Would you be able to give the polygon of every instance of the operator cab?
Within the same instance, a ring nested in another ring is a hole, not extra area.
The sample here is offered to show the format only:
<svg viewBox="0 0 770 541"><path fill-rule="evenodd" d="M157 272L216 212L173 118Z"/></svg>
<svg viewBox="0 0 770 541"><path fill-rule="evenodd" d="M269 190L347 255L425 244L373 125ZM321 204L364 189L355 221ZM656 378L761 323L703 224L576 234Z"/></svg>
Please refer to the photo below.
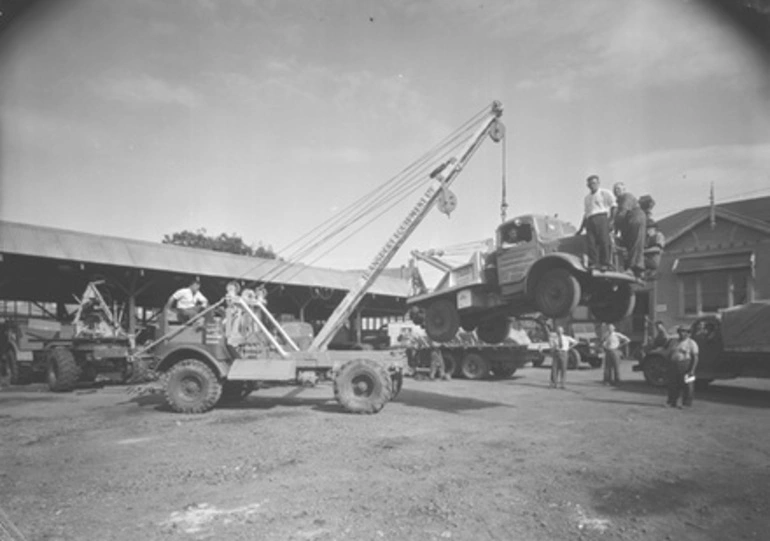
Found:
<svg viewBox="0 0 770 541"><path fill-rule="evenodd" d="M498 228L498 236L497 243L498 247L504 249L525 244L532 242L534 237L533 224L528 218L517 218L504 224Z"/></svg>

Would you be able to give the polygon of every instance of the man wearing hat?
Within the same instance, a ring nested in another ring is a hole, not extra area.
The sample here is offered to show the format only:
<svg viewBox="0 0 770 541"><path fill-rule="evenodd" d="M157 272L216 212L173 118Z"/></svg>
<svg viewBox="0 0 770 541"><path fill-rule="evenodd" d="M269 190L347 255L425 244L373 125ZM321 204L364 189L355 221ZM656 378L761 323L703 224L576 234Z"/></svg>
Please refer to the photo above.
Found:
<svg viewBox="0 0 770 541"><path fill-rule="evenodd" d="M646 231L644 255L644 264L648 278L652 278L656 276L660 263L662 252L665 246L665 238L662 232L658 229L657 224L654 220L648 219L646 226Z"/></svg>
<svg viewBox="0 0 770 541"><path fill-rule="evenodd" d="M208 305L208 301L204 295L200 292L200 280L196 278L191 281L188 287L178 289L168 300L166 305L166 309L170 308L174 310L180 323L186 322L205 309Z"/></svg>
<svg viewBox="0 0 770 541"><path fill-rule="evenodd" d="M699 351L697 343L690 338L690 328L681 324L677 329L678 339L671 344L668 352L669 364L667 372L668 394L667 406L682 408L678 403L680 395L682 397L682 406L692 406L694 390L694 375L698 363Z"/></svg>

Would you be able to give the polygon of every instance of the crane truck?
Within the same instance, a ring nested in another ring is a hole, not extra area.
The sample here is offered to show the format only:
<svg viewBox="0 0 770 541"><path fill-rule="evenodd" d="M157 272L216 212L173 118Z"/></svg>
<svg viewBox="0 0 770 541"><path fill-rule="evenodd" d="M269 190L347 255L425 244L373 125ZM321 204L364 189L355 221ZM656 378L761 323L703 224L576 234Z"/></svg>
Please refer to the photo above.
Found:
<svg viewBox="0 0 770 541"><path fill-rule="evenodd" d="M301 349L263 305L247 303L243 298L223 299L180 327L166 329L162 336L135 353L137 357L152 356L156 372L160 375L166 400L173 411L187 413L201 413L212 409L220 400L243 398L253 387L255 382L278 381L296 381L306 374L332 373L335 397L345 410L356 413L376 413L397 394L402 382L402 364L389 351L337 351L328 349L329 342L353 312L372 284L411 234L434 206L449 214L457 202L449 187L486 138L500 143L505 133L500 119L503 105L494 101L470 128L469 135L451 157L441 156L442 163L431 172L429 186L360 276L355 287L350 290L306 349ZM253 329L245 337L217 331L236 327ZM225 313L223 324L210 324L218 311Z"/></svg>

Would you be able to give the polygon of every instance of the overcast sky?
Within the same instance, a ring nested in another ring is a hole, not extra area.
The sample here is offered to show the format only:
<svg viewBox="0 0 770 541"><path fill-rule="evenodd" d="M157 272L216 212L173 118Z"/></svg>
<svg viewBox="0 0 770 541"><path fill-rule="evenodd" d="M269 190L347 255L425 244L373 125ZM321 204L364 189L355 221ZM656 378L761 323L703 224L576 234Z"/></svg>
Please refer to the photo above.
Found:
<svg viewBox="0 0 770 541"><path fill-rule="evenodd" d="M388 180L493 100L502 101L505 111L509 215L548 212L578 224L587 174L598 173L606 186L621 180L637 195L649 193L657 200L658 217L686 207L707 204L710 183L714 182L717 200L770 194L770 76L767 63L730 27L695 2L682 0L484 0L298 1L219 0L72 0L39 3L0 36L0 219L155 241L170 232L204 227L211 233L238 233L249 243L265 243L280 249L374 187ZM489 141L455 182L459 209L449 218L436 212L423 223L394 263L405 263L410 248L442 247L491 236L500 219L501 147ZM315 264L337 268L365 267L414 201L406 204Z"/></svg>

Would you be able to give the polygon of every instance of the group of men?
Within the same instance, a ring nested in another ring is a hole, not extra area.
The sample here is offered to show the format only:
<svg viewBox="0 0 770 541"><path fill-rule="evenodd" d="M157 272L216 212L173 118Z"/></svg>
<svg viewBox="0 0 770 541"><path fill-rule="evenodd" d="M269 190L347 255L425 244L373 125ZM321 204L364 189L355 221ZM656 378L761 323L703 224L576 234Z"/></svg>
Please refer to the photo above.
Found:
<svg viewBox="0 0 770 541"><path fill-rule="evenodd" d="M612 192L600 187L600 178L596 175L590 175L586 181L589 192L584 199L584 215L578 233L586 232L589 266L602 271L613 270L613 238L617 238L618 243L623 249L623 258L622 263L624 270L638 278L652 278L657 270L665 241L651 215L654 201L648 194L638 199L626 189L624 184L619 182L614 185Z"/></svg>
<svg viewBox="0 0 770 541"><path fill-rule="evenodd" d="M677 327L677 338L672 339L667 332L662 321L656 321L656 333L650 347L664 351L668 361L666 373L667 387L667 406L673 408L691 407L694 396L695 373L699 360L699 351L697 343L690 336L690 328L684 325ZM602 345L604 352L604 366L603 385L620 385L619 364L622 349L630 343L630 339L616 330L612 324L607 324L602 339ZM550 387L564 389L569 350L578 343L574 338L564 333L564 329L559 325L552 341L552 358Z"/></svg>

